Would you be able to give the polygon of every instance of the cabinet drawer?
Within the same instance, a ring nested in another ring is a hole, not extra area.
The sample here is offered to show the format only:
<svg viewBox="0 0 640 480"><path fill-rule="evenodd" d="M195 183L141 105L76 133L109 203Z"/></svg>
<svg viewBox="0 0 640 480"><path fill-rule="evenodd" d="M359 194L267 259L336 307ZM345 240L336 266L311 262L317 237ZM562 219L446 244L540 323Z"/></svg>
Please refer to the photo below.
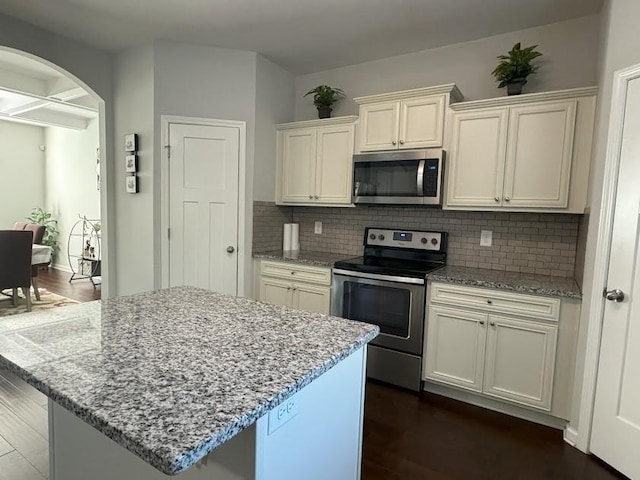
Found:
<svg viewBox="0 0 640 480"><path fill-rule="evenodd" d="M559 321L560 299L500 291L490 289L471 287L440 283L433 283L431 291L431 302L451 306L461 306L474 308L493 313L502 313L527 317L533 317L544 320Z"/></svg>
<svg viewBox="0 0 640 480"><path fill-rule="evenodd" d="M306 266L283 262L276 262L267 261L262 262L261 273L264 276L279 278L319 285L331 285L331 269L326 268Z"/></svg>

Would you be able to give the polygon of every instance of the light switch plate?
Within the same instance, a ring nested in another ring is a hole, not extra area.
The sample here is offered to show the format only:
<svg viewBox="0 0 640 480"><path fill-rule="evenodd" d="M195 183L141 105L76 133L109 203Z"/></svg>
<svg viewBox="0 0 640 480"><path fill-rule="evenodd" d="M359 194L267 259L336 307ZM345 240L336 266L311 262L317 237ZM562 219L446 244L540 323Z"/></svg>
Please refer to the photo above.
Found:
<svg viewBox="0 0 640 480"><path fill-rule="evenodd" d="M493 232L489 230L481 230L480 246L485 246L489 247L492 246L492 236Z"/></svg>
<svg viewBox="0 0 640 480"><path fill-rule="evenodd" d="M317 234L322 234L322 222L320 221L315 221L314 229L314 233Z"/></svg>

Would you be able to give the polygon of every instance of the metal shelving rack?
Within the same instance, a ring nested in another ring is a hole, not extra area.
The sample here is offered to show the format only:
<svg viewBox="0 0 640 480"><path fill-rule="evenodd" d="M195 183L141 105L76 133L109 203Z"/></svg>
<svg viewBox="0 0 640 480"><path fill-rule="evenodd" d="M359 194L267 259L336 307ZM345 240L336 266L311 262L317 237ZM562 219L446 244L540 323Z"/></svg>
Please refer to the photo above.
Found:
<svg viewBox="0 0 640 480"><path fill-rule="evenodd" d="M79 220L73 225L68 238L67 250L69 263L72 273L69 282L82 279L89 279L94 287L101 285L101 229L100 220L94 219L88 219L84 216L79 215Z"/></svg>

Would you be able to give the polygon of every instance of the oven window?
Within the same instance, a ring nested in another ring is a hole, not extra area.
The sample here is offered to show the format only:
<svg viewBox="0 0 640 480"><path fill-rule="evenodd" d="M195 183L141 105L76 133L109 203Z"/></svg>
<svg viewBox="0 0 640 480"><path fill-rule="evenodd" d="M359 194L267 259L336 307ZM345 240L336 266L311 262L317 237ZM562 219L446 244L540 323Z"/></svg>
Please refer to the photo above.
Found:
<svg viewBox="0 0 640 480"><path fill-rule="evenodd" d="M417 184L418 160L408 160L404 161L374 162L356 162L354 166L354 196L384 196L391 197L395 196L408 197L414 197L418 195Z"/></svg>
<svg viewBox="0 0 640 480"><path fill-rule="evenodd" d="M410 323L411 292L406 289L344 281L344 288L343 309L345 318L368 323L378 325L382 333L408 339Z"/></svg>

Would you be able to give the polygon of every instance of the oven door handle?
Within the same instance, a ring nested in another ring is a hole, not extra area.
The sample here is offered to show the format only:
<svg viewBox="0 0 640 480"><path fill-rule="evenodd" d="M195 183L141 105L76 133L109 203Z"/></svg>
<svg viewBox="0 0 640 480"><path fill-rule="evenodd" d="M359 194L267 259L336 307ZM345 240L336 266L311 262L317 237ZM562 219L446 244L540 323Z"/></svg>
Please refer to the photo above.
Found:
<svg viewBox="0 0 640 480"><path fill-rule="evenodd" d="M366 273L359 272L339 269L333 268L333 274L337 275L382 281L386 281L390 282L407 284L420 285L424 285L426 280L419 278L403 277L386 275Z"/></svg>

